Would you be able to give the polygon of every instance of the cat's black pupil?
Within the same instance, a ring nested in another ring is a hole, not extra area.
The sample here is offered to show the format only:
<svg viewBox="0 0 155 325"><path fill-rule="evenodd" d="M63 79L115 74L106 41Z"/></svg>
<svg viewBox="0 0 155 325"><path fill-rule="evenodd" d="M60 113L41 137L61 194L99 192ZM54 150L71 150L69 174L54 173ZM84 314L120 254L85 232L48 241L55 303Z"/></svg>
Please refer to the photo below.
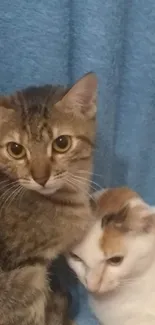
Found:
<svg viewBox="0 0 155 325"><path fill-rule="evenodd" d="M54 141L56 141L56 145L61 149L65 149L67 147L68 143L68 138L65 136L61 136L59 137Z"/></svg>
<svg viewBox="0 0 155 325"><path fill-rule="evenodd" d="M23 147L19 144L12 142L10 146L11 148L11 152L12 150L13 154L17 156L21 154L23 150Z"/></svg>

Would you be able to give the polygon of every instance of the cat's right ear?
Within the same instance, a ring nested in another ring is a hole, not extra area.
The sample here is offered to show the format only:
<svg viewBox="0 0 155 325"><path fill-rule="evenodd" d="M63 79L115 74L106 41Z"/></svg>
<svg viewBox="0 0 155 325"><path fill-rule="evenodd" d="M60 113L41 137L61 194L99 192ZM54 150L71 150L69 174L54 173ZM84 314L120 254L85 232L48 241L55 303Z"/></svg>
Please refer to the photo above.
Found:
<svg viewBox="0 0 155 325"><path fill-rule="evenodd" d="M96 112L97 108L96 109L97 89L97 78L95 74L95 73L90 72L83 77L75 83L63 98L60 102L66 107L64 108L69 110L70 112L72 109L74 113L82 117L82 116L86 118L93 118L96 116Z"/></svg>

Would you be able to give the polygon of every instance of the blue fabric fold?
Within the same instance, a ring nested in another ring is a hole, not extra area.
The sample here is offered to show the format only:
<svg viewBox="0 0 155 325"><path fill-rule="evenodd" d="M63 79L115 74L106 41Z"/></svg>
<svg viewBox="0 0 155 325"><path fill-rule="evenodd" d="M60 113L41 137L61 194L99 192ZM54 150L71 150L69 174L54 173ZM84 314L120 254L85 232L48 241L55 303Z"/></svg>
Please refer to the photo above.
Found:
<svg viewBox="0 0 155 325"><path fill-rule="evenodd" d="M154 189L155 185L155 102L155 0L125 0L84 0L64 0L60 1L52 0L0 0L0 92L7 93L19 88L34 84L53 83L71 84L85 73L93 70L98 74L99 83L97 146L95 156L95 167L94 174L100 174L100 176L94 175L95 182L104 187L122 185L126 184L134 188L150 203L154 202L155 193ZM81 293L80 311L78 317L78 321L80 325L94 324L88 309L87 300Z"/></svg>

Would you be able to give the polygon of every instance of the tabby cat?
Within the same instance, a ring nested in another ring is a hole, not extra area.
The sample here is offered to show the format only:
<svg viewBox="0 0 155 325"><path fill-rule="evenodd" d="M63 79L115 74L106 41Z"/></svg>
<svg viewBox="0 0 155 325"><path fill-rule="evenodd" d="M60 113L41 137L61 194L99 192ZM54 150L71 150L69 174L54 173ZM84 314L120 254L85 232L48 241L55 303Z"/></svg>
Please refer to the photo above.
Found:
<svg viewBox="0 0 155 325"><path fill-rule="evenodd" d="M49 262L60 254L67 251L72 245L81 240L83 236L93 221L89 199L89 192L95 132L96 102L97 81L95 74L89 73L69 89L59 86L34 87L19 91L10 96L0 97L0 268L0 325L50 325L60 324L59 315L63 323L63 317L60 310L64 307L64 301L59 305L60 300L54 297L49 287L47 267Z"/></svg>

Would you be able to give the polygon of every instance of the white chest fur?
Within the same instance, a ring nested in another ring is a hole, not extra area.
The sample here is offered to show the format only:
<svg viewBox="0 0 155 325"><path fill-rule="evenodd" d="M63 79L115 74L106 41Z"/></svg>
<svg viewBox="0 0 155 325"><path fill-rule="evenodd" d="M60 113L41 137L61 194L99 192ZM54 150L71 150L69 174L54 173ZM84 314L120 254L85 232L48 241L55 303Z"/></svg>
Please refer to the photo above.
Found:
<svg viewBox="0 0 155 325"><path fill-rule="evenodd" d="M151 269L144 275L142 277L132 281L130 279L130 283L126 284L119 289L119 292L112 292L99 298L93 297L95 296L90 296L90 303L93 311L99 320L100 324L107 325L155 325L155 263L153 263Z"/></svg>

